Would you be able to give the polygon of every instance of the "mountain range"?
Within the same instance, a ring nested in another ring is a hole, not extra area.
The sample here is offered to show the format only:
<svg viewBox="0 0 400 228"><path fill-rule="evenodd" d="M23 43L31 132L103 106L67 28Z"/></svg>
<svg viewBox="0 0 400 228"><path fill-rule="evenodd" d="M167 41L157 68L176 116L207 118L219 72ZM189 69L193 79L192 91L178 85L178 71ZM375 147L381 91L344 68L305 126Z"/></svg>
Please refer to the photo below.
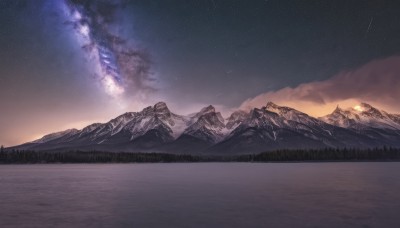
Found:
<svg viewBox="0 0 400 228"><path fill-rule="evenodd" d="M363 103L353 108L345 109L338 107L329 115L319 118L315 118L289 107L279 106L271 102L260 108L255 108L248 112L240 110L233 112L228 118L224 118L214 107L210 105L191 115L179 115L171 112L164 101L148 107L139 112L127 112L105 123L94 123L80 130L72 129L46 135L40 139L10 148L17 149L44 150L48 151L77 150L125 151L130 152L154 152L196 154L200 153L213 154L240 154L253 153L281 149L305 149L338 148L370 148L386 146L393 147L400 147L400 114L392 114Z"/></svg>

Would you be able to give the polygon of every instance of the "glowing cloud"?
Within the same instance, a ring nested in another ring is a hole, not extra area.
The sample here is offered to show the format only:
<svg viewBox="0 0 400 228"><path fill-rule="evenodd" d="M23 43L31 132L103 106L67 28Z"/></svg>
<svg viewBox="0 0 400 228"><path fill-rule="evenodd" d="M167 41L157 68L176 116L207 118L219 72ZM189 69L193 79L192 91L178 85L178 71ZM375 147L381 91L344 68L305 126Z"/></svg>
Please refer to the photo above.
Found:
<svg viewBox="0 0 400 228"><path fill-rule="evenodd" d="M353 107L363 101L367 102L392 112L400 112L400 106L397 99L400 95L400 57L396 56L384 59L372 61L362 66L358 69L342 72L328 80L301 84L294 88L287 87L282 89L261 94L242 103L240 107L243 109L248 109L252 107L260 107L268 101L272 101L284 105L290 106L315 116L321 116L329 113L340 103L341 106Z"/></svg>

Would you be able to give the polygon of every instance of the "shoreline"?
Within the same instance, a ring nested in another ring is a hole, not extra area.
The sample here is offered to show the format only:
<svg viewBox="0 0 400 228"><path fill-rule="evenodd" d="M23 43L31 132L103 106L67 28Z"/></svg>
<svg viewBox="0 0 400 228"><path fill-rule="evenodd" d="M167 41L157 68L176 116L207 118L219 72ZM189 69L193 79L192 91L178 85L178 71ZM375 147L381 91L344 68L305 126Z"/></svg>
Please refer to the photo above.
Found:
<svg viewBox="0 0 400 228"><path fill-rule="evenodd" d="M400 149L382 149L364 150L346 149L342 150L328 149L324 150L286 150L266 152L255 154L219 155L215 155L199 154L201 155L187 154L155 153L123 152L83 151L52 152L40 151L4 151L0 152L0 165L11 164L117 164L140 163L229 163L233 162L238 163L306 163L361 162L400 162Z"/></svg>

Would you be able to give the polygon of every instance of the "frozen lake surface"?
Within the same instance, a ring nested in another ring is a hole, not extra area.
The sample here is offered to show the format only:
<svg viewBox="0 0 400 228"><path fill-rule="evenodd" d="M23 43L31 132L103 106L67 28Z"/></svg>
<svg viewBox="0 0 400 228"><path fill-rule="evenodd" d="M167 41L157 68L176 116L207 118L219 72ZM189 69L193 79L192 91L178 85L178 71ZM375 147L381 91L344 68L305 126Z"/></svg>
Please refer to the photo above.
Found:
<svg viewBox="0 0 400 228"><path fill-rule="evenodd" d="M183 163L161 164L68 164L24 165L0 165L0 227L237 227L400 227L400 162L341 163Z"/></svg>

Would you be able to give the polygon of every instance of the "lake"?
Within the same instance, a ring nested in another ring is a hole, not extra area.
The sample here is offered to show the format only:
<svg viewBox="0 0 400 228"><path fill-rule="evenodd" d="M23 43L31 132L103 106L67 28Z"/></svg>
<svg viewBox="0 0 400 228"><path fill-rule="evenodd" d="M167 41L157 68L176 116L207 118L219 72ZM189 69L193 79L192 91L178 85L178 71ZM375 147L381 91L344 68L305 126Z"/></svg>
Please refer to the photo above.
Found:
<svg viewBox="0 0 400 228"><path fill-rule="evenodd" d="M187 163L155 164L55 164L33 165L0 165L0 227L167 227L400 227L400 163L396 162L338 162L334 163Z"/></svg>

